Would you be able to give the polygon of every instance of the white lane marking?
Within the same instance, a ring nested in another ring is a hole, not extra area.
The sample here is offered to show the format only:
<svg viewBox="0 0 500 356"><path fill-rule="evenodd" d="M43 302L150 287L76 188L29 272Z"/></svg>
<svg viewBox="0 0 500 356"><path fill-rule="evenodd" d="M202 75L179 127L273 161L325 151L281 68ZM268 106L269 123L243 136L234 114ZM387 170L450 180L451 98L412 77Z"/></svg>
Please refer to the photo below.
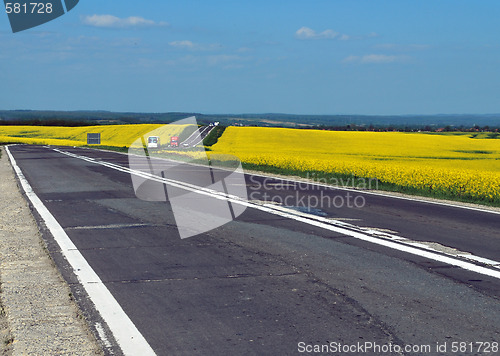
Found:
<svg viewBox="0 0 500 356"><path fill-rule="evenodd" d="M35 193L16 162L8 147L6 147L6 151L23 189L26 195L43 220L45 224L54 237L60 248L63 255L71 266L80 283L82 284L96 308L108 326L124 354L133 356L140 355L156 355L156 354L107 288L73 243L64 230Z"/></svg>
<svg viewBox="0 0 500 356"><path fill-rule="evenodd" d="M211 196L214 198L245 206L283 217L301 222L358 239L400 251L423 257L485 275L500 279L500 271L477 265L471 261L479 261L483 258L472 255L463 256L445 253L430 249L429 246L422 244L421 248L414 247L416 243L404 243L405 238L387 233L373 230L365 230L361 227L343 222L312 215L307 216L303 213L298 212L271 204L259 204L230 195L213 190L191 184L164 178L143 172L134 170L111 163L91 160L87 157L65 152L58 149L53 150L65 155L108 167L125 173L132 174L200 194ZM500 264L500 262L489 260L493 266ZM372 236L366 234L372 232Z"/></svg>
<svg viewBox="0 0 500 356"><path fill-rule="evenodd" d="M141 227L143 227L154 226L150 224L139 223L137 224L112 224L106 225L84 226L77 226L67 227L68 230L86 230L105 229L123 229Z"/></svg>
<svg viewBox="0 0 500 356"><path fill-rule="evenodd" d="M500 215L500 211L490 210L480 208L437 201L426 200L422 198L415 197L401 196L386 194L379 192L374 192L365 190L355 189L344 187L340 187L317 182L312 181L298 180L291 177L279 177L267 174L253 172L247 174L254 176L265 178L269 178L286 182L293 182L293 183L309 185L325 188L354 192L360 194L365 194L379 196L388 198L412 201L427 204L439 205L444 206L469 210ZM112 152L114 153L128 156L128 153L93 148L81 147L73 147L76 148L85 149L108 153ZM158 157L154 157L154 159L162 159L162 160L175 162L176 161ZM221 170L225 169L222 167L216 167ZM195 166L199 164L191 163L190 164ZM91 157L89 160L93 160Z"/></svg>

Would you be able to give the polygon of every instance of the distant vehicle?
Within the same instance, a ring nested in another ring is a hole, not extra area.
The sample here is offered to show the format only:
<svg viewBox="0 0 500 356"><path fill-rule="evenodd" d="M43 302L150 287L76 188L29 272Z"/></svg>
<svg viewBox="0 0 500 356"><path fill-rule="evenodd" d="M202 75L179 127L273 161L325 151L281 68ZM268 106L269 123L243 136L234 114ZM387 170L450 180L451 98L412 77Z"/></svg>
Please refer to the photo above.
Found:
<svg viewBox="0 0 500 356"><path fill-rule="evenodd" d="M156 136L149 136L148 139L148 143L147 147L150 148L159 148L160 146L160 137Z"/></svg>
<svg viewBox="0 0 500 356"><path fill-rule="evenodd" d="M172 136L170 142L170 146L173 147L178 147L179 145L179 137L177 136Z"/></svg>

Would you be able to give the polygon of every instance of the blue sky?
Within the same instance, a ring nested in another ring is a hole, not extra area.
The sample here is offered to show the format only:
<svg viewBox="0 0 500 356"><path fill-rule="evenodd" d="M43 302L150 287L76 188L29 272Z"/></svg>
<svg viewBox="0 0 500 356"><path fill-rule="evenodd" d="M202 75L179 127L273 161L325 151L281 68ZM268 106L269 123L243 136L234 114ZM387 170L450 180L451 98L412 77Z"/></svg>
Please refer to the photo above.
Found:
<svg viewBox="0 0 500 356"><path fill-rule="evenodd" d="M12 34L6 13L0 16L0 109L106 110L144 112L261 113L273 112L299 114L425 114L450 113L500 113L500 1L471 1L449 0L432 1L314 0L263 1L121 0L80 0L79 5L62 17L34 29Z"/></svg>

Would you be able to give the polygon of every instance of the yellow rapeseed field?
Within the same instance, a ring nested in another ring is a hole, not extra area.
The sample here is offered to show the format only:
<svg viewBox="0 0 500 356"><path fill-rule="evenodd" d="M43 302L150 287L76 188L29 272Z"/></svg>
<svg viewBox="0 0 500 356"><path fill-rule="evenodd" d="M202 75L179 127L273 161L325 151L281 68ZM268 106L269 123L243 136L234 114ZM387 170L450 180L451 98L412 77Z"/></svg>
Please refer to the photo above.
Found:
<svg viewBox="0 0 500 356"><path fill-rule="evenodd" d="M87 133L101 133L101 144L106 146L123 147L128 147L138 138L154 130L160 129L154 133L160 136L161 142L169 142L171 136L179 135L187 126L184 125L136 124L138 125L117 125L74 127L53 127L31 126L0 126L0 142L37 144L44 145L79 146L86 145L87 141Z"/></svg>
<svg viewBox="0 0 500 356"><path fill-rule="evenodd" d="M229 127L216 145L212 147L213 152L231 154L236 156L246 163L278 167L286 170L308 172L323 172L369 178L376 178L382 182L395 184L404 187L493 202L500 202L500 139L470 139L470 134L444 135L417 133L383 132L345 132L275 128L239 127Z"/></svg>
<svg viewBox="0 0 500 356"><path fill-rule="evenodd" d="M288 171L308 173L319 172L377 179L381 182L409 188L491 202L500 203L500 139L486 139L484 134L472 139L470 134L448 134L444 135L419 133L379 132L347 132L274 128L240 127L229 127L208 155L214 157L220 154L234 155L244 163L276 167ZM103 146L128 147L138 138L159 129L162 143L169 142L171 136L180 135L186 125L169 125L143 124L139 125L120 125L77 127L0 126L0 142L72 146L86 145L86 133L101 133ZM204 153L174 150L174 155L185 154L193 159L205 157Z"/></svg>

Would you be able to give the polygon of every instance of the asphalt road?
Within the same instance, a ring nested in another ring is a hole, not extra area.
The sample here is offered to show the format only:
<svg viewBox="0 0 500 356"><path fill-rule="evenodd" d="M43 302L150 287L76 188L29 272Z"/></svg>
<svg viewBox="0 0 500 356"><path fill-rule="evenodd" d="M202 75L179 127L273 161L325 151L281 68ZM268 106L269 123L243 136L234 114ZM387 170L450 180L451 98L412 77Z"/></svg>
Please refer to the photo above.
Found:
<svg viewBox="0 0 500 356"><path fill-rule="evenodd" d="M491 343L500 342L500 280L445 263L354 238L343 233L250 207L233 221L208 232L181 240L170 202L140 200L135 196L130 174L92 162L65 155L50 148L33 146L11 146L10 150L29 183L150 345L157 355L276 355L315 354L314 345L328 345L332 354L430 354L495 354ZM412 242L426 241L437 250L451 248L492 260L500 260L500 215L480 211L288 182L257 176L245 175L251 201L286 201L289 210L323 219L331 219L358 227L400 236ZM49 234L45 234L51 252L92 323L102 322ZM85 149L59 148L63 151L127 167L128 161L126 155ZM396 353L386 349L392 345L414 347ZM196 169L186 173L191 181L196 181ZM107 348L106 352L121 353L115 345ZM453 345L466 348L452 353ZM348 199L359 206L347 207ZM498 271L495 267L479 264L483 267ZM357 349L337 349L357 345Z"/></svg>

